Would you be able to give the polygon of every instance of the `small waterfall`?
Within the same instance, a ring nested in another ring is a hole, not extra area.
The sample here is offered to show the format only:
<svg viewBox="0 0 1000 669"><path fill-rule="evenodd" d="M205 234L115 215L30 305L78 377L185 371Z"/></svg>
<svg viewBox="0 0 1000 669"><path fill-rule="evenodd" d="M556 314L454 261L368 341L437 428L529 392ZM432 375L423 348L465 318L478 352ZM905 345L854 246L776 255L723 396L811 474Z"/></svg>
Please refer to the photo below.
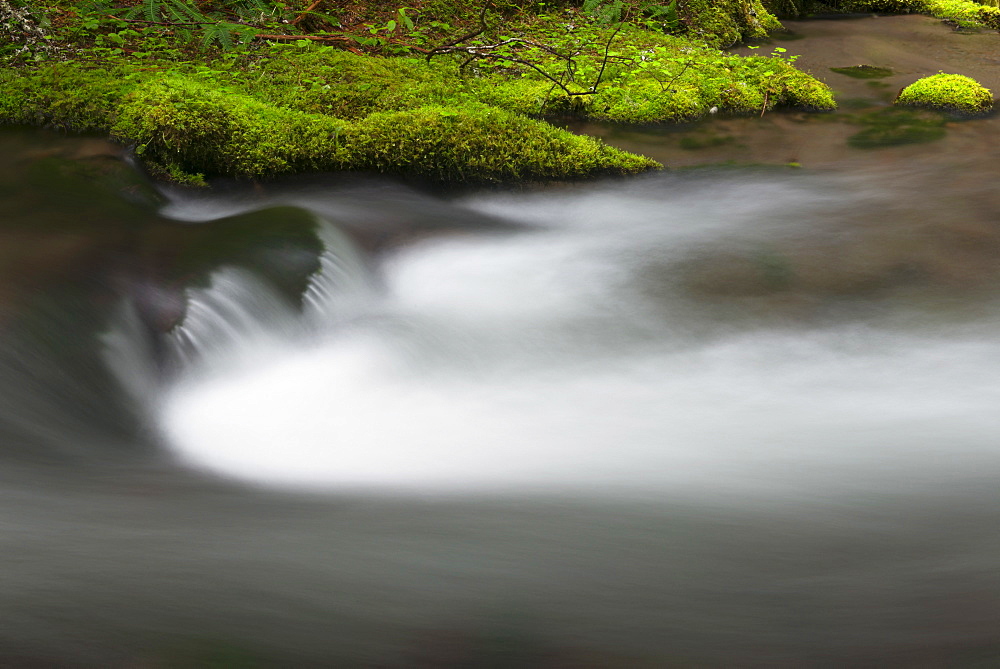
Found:
<svg viewBox="0 0 1000 669"><path fill-rule="evenodd" d="M371 270L366 264L364 258L353 242L338 228L329 222L321 221L317 228L317 235L322 243L324 250L320 257L320 269L312 278L303 298L305 316L316 332L345 323L371 309L373 301L376 297L376 286Z"/></svg>
<svg viewBox="0 0 1000 669"><path fill-rule="evenodd" d="M182 365L189 368L198 361L233 355L245 349L247 342L274 340L287 341L300 335L294 307L274 288L250 271L228 266L213 273L208 287L188 290L188 307L184 320L170 335L174 349Z"/></svg>
<svg viewBox="0 0 1000 669"><path fill-rule="evenodd" d="M197 372L198 368L223 364L227 366L253 364L268 350L286 347L291 343L306 344L318 334L356 317L361 310L370 307L373 290L373 282L360 254L348 237L327 221L317 220L317 235L323 246L318 270L311 278L300 307L262 277L247 269L229 265L212 272L208 286L188 289L188 305L184 321L169 334L170 347L180 367L189 375Z"/></svg>

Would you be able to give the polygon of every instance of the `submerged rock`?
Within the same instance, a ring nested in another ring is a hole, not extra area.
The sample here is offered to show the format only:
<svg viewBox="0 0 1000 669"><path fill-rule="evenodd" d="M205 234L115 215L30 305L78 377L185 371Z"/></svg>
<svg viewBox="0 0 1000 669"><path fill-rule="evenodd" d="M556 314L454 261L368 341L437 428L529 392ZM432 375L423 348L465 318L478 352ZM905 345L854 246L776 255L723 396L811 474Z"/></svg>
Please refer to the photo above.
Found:
<svg viewBox="0 0 1000 669"><path fill-rule="evenodd" d="M858 117L854 122L863 127L861 131L848 138L848 145L857 148L869 149L928 142L938 140L945 136L947 116L938 112L898 108L886 108Z"/></svg>
<svg viewBox="0 0 1000 669"><path fill-rule="evenodd" d="M893 69L863 64L846 67L834 67L830 68L831 71L840 74L854 78L863 79L875 79L888 77L894 74Z"/></svg>

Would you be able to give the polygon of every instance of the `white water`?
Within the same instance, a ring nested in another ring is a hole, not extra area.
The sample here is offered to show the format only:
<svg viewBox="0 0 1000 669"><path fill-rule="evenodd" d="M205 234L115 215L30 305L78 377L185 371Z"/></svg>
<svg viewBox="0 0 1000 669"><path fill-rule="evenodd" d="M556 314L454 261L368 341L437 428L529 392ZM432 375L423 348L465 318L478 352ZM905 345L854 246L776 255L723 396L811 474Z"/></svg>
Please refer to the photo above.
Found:
<svg viewBox="0 0 1000 669"><path fill-rule="evenodd" d="M325 276L342 280L311 291L307 313L299 320L275 307L266 290L236 272L222 272L211 289L195 297L193 311L208 309L206 330L190 317L184 335L217 343L199 345L203 357L168 396L161 422L176 454L192 466L266 485L383 492L496 493L525 490L617 495L756 494L790 497L918 488L989 475L1000 463L995 441L1000 347L989 323L901 328L909 312L898 318L748 320L738 304L721 312L682 293L677 281L679 263L706 249L737 249L805 235L822 240L847 234L842 222L878 196L850 181L852 206L807 180L742 183L725 178L693 188L656 180L579 192L484 198L466 203L483 211L533 223L539 230L507 235L432 238L399 251L383 264L384 294L359 289L359 265L345 268L344 240L329 240Z"/></svg>

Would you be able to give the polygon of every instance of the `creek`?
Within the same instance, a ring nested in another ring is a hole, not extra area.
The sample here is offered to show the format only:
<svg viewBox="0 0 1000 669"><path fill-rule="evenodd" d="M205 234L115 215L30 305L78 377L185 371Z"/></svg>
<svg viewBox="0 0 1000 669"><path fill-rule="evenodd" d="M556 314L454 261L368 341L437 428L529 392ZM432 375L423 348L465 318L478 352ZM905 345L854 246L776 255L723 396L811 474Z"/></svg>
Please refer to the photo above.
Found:
<svg viewBox="0 0 1000 669"><path fill-rule="evenodd" d="M441 193L383 178L323 174L266 184L218 183L207 193L150 185L116 146L22 129L0 131L0 458L0 664L13 667L368 666L391 667L993 666L1000 660L1000 449L1000 236L996 116L962 121L932 115L894 116L888 105L898 88L937 70L963 72L1000 91L997 34L962 34L924 16L788 23L793 33L775 41L836 90L844 111L834 114L776 113L748 119L717 118L677 129L573 126L681 169L624 180ZM859 64L891 69L884 78L856 79L829 70Z"/></svg>

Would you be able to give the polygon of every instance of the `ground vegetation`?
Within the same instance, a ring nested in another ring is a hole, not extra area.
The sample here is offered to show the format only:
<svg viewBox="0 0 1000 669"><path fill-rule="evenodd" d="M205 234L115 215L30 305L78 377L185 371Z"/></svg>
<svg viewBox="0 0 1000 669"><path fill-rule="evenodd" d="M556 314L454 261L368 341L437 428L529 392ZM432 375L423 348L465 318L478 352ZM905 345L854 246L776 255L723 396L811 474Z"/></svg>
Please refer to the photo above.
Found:
<svg viewBox="0 0 1000 669"><path fill-rule="evenodd" d="M314 170L363 170L416 175L438 181L494 181L574 178L597 174L627 174L658 167L656 163L559 128L570 117L639 124L691 121L710 114L762 115L781 107L823 111L836 107L830 89L797 66L786 50L762 48L752 57L739 57L723 50L735 43L759 39L780 27L773 4L759 0L595 0L546 2L539 0L423 0L409 4L313 0L295 5L267 0L0 0L0 26L11 38L0 50L0 121L111 135L131 147L160 176L196 184L211 176L261 177Z"/></svg>

